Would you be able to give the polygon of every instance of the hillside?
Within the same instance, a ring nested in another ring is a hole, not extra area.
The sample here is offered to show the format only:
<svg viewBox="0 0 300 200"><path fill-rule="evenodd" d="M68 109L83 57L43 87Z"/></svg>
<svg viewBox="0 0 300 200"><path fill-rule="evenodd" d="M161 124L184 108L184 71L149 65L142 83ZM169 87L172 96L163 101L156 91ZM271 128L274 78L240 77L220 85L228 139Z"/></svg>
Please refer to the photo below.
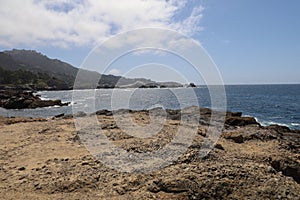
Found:
<svg viewBox="0 0 300 200"><path fill-rule="evenodd" d="M65 62L55 59L48 58L47 56L33 50L18 50L14 49L9 51L0 52L0 83L3 87L7 87L23 89L35 89L39 90L48 89L56 89L60 90L67 89L72 89L77 74L79 69ZM101 75L97 72L84 70L80 72L84 74L80 80L76 80L80 83L80 88L96 88L133 87L182 87L182 85L178 83L172 83L168 82L164 83L157 83L149 79L139 78L135 79L125 78L120 76L108 75L103 74L97 85L91 85L91 80L98 80Z"/></svg>

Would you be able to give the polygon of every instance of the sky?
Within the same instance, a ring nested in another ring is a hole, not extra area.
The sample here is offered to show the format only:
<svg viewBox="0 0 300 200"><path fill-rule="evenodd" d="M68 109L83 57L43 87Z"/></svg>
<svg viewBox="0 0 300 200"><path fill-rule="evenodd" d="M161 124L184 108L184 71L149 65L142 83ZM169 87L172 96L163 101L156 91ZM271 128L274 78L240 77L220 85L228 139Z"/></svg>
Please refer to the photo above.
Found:
<svg viewBox="0 0 300 200"><path fill-rule="evenodd" d="M0 0L0 50L21 49L32 49L42 53L51 58L56 58L78 67L82 66L90 52L106 41L121 33L139 28L155 27L173 30L190 37L202 46L215 64L225 84L249 84L300 83L300 0L223 0L127 0L126 2L113 0L9 0ZM203 77L195 76L194 69L187 63L168 54L152 52L147 55L147 53L132 53L114 63L105 73L135 77L144 77L159 81L181 81L182 76L189 82L201 83ZM174 40L178 47L190 47L185 43ZM118 45L128 45L127 41L120 40ZM99 71L96 67L89 66L91 70ZM150 39L156 36L146 35Z"/></svg>

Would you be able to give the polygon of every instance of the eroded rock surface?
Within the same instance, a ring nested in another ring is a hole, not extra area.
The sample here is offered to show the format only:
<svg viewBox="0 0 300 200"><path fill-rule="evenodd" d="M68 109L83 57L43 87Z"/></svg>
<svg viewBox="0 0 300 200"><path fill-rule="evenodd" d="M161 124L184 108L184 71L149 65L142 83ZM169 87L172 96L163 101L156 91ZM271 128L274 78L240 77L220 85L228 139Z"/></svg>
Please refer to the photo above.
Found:
<svg viewBox="0 0 300 200"><path fill-rule="evenodd" d="M225 128L215 147L204 157L198 156L205 138L209 138L208 128L210 109L199 109L190 112L201 112L200 124L191 146L176 161L165 167L146 173L131 173L119 171L106 165L100 160L95 159L85 147L82 142L79 131L75 129L72 116L64 116L50 119L0 118L0 199L144 199L300 199L299 170L300 154L299 149L299 132L290 130L284 127L263 127L253 121L243 117L239 113L233 114L227 112L227 117L237 117L239 122L232 124L232 122L225 124ZM181 134L177 131L180 124L180 111L168 111L167 119L162 129L153 136L146 138L133 137L119 127L110 111L99 111L97 117L104 134L117 146L129 152L134 153L154 152L162 148L169 143L176 134ZM149 112L145 111L130 111L132 121L144 127L150 123ZM120 115L124 114L124 110L119 112ZM189 125L184 124L185 128L189 128ZM78 115L82 118L87 115Z"/></svg>

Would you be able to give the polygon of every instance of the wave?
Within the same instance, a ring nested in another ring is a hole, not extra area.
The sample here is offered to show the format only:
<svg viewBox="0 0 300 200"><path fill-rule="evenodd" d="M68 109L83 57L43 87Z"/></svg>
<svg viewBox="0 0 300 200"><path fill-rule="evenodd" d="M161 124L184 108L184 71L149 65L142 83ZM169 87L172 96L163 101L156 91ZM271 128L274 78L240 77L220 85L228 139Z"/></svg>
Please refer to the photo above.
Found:
<svg viewBox="0 0 300 200"><path fill-rule="evenodd" d="M50 98L44 97L40 97L40 99L44 101L48 100L52 100Z"/></svg>
<svg viewBox="0 0 300 200"><path fill-rule="evenodd" d="M72 106L78 103L75 103L77 102L71 101L72 102L67 101L62 101L62 103L69 103L68 106Z"/></svg>
<svg viewBox="0 0 300 200"><path fill-rule="evenodd" d="M299 123L283 123L271 121L261 121L257 120L262 126L266 126L275 125L285 126L291 129L295 129L298 125L299 127L300 125Z"/></svg>
<svg viewBox="0 0 300 200"><path fill-rule="evenodd" d="M268 117L271 119L280 119L284 118L280 116L277 116L273 117Z"/></svg>
<svg viewBox="0 0 300 200"><path fill-rule="evenodd" d="M292 126L300 126L300 123L291 123Z"/></svg>

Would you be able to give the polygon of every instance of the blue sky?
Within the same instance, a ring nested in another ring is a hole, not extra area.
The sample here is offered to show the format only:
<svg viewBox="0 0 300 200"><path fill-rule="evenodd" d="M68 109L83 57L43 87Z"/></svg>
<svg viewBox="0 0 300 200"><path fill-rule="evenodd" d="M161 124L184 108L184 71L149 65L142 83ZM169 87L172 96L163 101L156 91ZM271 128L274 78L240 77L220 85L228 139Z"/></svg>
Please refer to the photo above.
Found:
<svg viewBox="0 0 300 200"><path fill-rule="evenodd" d="M230 83L282 83L291 82L300 83L300 14L299 10L300 6L300 1L294 0L281 1L277 0L253 0L249 1L243 0L239 0L217 1L213 0L211 1L203 1L205 9L204 16L201 24L206 29L200 33L197 38L201 40L203 45L211 55L222 73L225 82Z"/></svg>
<svg viewBox="0 0 300 200"><path fill-rule="evenodd" d="M128 1L127 5L121 5L120 1L73 1L65 0L43 1L25 0L19 2L1 1L0 12L0 49L5 50L14 48L21 49L34 49L52 58L57 58L79 67L90 51L99 43L111 37L116 33L130 30L136 28L149 27L162 27L176 30L187 35L200 42L216 64L221 73L223 79L226 84L251 84L274 83L300 83L300 1L294 0L281 1L277 0L231 0L221 1L215 0L165 1L151 0L146 4L139 0ZM144 76L158 80L163 80L166 75L158 73L151 74L146 68L145 73L137 72L131 76ZM188 66L170 61L168 64L184 72L191 70ZM130 59L124 59L123 73L130 68ZM195 77L190 76L190 80L194 82L202 82ZM112 73L118 74L118 69L112 69Z"/></svg>

